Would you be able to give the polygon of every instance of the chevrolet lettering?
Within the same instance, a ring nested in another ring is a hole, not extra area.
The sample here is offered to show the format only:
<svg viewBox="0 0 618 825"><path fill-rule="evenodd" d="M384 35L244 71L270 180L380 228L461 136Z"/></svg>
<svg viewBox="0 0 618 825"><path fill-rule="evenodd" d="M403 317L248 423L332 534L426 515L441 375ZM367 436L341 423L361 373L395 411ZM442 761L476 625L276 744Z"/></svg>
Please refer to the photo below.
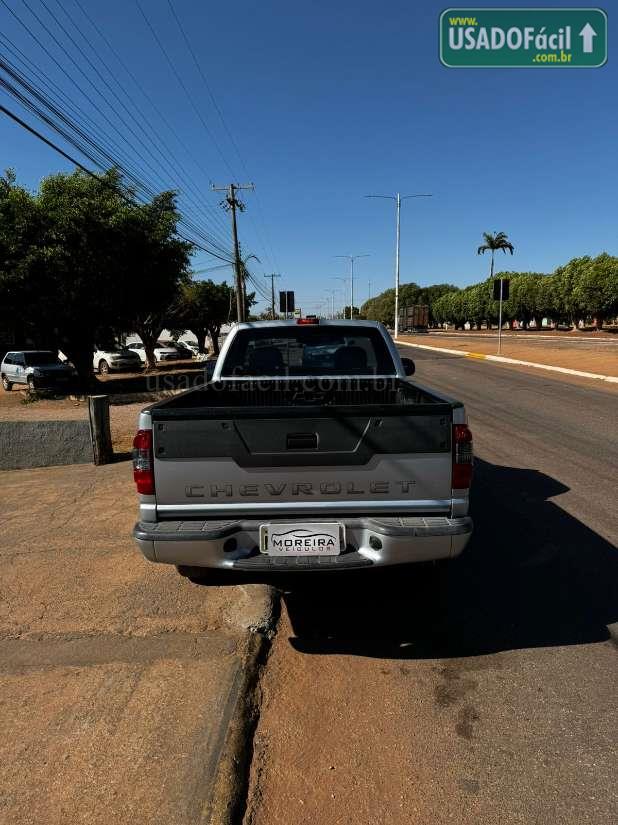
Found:
<svg viewBox="0 0 618 825"><path fill-rule="evenodd" d="M403 494L412 494L413 480L392 481L372 481L367 485L362 485L353 481L343 483L338 481L308 482L276 485L270 484L242 484L236 487L230 483L215 483L207 485L193 485L185 487L185 497L190 498L201 498L208 497L212 498L227 497L282 497L287 496L341 495L346 496L370 494L389 494L394 486Z"/></svg>

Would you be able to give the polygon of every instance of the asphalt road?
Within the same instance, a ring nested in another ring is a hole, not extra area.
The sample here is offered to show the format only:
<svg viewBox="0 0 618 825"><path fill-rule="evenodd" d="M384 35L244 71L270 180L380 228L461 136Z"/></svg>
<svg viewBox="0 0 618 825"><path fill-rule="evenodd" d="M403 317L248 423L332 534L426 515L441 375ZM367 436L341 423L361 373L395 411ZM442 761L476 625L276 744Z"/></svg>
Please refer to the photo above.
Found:
<svg viewBox="0 0 618 825"><path fill-rule="evenodd" d="M615 488L618 451L616 436L617 390L582 385L467 359L405 348L417 361L417 380L466 402L478 456L473 501L475 534L466 554L443 569L421 568L337 579L293 590L284 597L284 613L262 684L263 702L256 737L247 823L432 823L614 823L618 804L615 786L618 679L615 637L618 614L617 510Z"/></svg>

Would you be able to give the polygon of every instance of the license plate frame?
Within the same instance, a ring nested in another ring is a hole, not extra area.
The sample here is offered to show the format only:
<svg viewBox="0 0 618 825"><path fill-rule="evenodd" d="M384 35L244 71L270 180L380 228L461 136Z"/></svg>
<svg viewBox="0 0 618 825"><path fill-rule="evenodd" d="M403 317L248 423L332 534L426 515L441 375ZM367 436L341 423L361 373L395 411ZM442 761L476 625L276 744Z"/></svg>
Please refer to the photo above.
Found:
<svg viewBox="0 0 618 825"><path fill-rule="evenodd" d="M265 523L260 525L259 532L259 544L260 552L266 555L281 557L300 557L333 556L340 555L346 547L345 534L345 526L340 522L303 522L301 523Z"/></svg>

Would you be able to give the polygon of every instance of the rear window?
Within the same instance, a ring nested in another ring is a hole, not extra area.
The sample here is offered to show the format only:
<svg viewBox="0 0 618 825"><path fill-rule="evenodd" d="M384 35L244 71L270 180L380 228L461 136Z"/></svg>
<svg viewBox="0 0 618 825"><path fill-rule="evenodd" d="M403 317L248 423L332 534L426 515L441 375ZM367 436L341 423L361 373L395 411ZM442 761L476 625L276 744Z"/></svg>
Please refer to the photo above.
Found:
<svg viewBox="0 0 618 825"><path fill-rule="evenodd" d="M349 375L395 375L393 360L382 336L376 328L362 327L354 331L348 326L322 326L320 325L240 330L224 360L222 376L308 376Z"/></svg>

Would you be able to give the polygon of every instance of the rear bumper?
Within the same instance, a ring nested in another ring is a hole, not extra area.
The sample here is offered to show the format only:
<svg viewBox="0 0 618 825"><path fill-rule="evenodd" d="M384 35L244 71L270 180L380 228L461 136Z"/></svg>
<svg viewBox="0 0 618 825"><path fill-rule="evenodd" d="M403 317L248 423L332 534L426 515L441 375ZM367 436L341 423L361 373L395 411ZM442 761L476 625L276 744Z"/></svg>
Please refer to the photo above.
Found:
<svg viewBox="0 0 618 825"><path fill-rule="evenodd" d="M471 518L423 517L392 516L339 519L345 525L347 549L338 556L276 557L259 553L259 526L269 519L233 521L167 521L135 524L134 536L144 556L152 561L169 564L243 571L248 572L304 571L393 565L453 558L463 551L471 535L473 527Z"/></svg>

